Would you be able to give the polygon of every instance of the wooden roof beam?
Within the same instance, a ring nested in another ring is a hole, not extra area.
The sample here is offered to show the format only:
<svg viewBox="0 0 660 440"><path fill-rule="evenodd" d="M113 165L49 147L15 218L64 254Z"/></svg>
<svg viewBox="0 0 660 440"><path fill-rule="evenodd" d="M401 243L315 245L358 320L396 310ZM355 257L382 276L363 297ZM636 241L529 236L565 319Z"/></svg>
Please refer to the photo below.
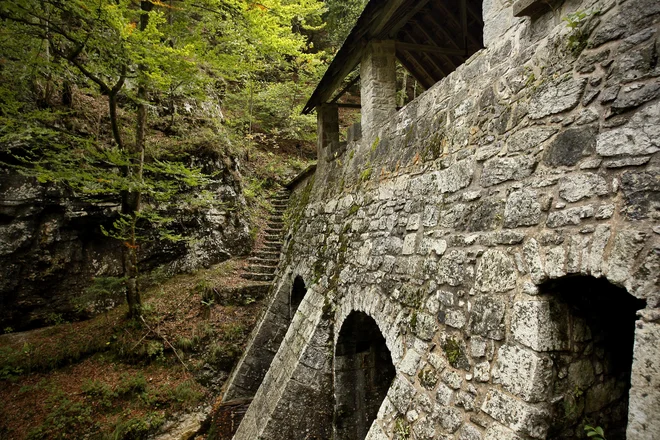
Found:
<svg viewBox="0 0 660 440"><path fill-rule="evenodd" d="M465 51L461 49L446 48L437 46L414 43L409 43L396 41L396 47L409 52L430 53L434 53L443 55L465 56Z"/></svg>
<svg viewBox="0 0 660 440"><path fill-rule="evenodd" d="M467 11L467 0L460 0L460 12L461 30L463 38L463 46L467 56L469 32L468 34Z"/></svg>
<svg viewBox="0 0 660 440"><path fill-rule="evenodd" d="M330 102L331 103L336 103L338 99L342 97L360 78L360 77L359 73L356 77L349 81L349 83L344 87L342 89Z"/></svg>
<svg viewBox="0 0 660 440"><path fill-rule="evenodd" d="M397 57L401 63L418 82L426 89L430 88L435 82L434 80L424 68L412 58L412 61L406 52L397 52L398 56Z"/></svg>
<svg viewBox="0 0 660 440"><path fill-rule="evenodd" d="M425 53L421 52L423 58L433 66L436 70L440 72L441 76L443 77L447 76L447 73L432 59ZM411 41L416 42L415 38L407 32L405 30L404 32L408 37ZM438 78L432 76L433 80L434 80L433 83L437 82ZM418 45L414 44L413 43L413 47Z"/></svg>
<svg viewBox="0 0 660 440"><path fill-rule="evenodd" d="M429 41L433 42L436 46L440 47L440 43L438 41L434 36L429 34L423 26L420 26L416 21L411 24L417 28ZM461 53L455 53L454 55L458 55L463 58L465 54L465 51L457 46L451 39L447 37L449 43L455 46L455 48L448 48L448 50L452 50ZM457 67L453 62L447 55L451 55L453 54L447 52L442 54L445 60L452 68L454 71Z"/></svg>
<svg viewBox="0 0 660 440"><path fill-rule="evenodd" d="M386 8L382 8L381 11L382 11L379 17L378 22L368 34L371 37L378 37L383 31L392 18L396 13L399 8L406 3L411 2L411 0L392 0L386 4Z"/></svg>
<svg viewBox="0 0 660 440"><path fill-rule="evenodd" d="M476 11L475 10L474 8L470 6L470 2L469 4L468 2L467 7L468 14L471 15L473 19L477 21L478 25L482 27L484 26L482 15Z"/></svg>
<svg viewBox="0 0 660 440"><path fill-rule="evenodd" d="M413 18L420 10L426 6L429 0L419 0L417 4L396 23L394 25L389 31L389 38L391 39L395 38L397 32L407 24L409 20Z"/></svg>
<svg viewBox="0 0 660 440"><path fill-rule="evenodd" d="M455 16L442 2L437 2L436 5L443 11L445 15L452 23L455 26L459 29L462 29L463 27L459 20ZM481 47L481 43L476 41L468 32L467 35L468 41L472 44L477 47ZM443 28L435 20L432 16L429 16L430 19L434 21L438 28Z"/></svg>

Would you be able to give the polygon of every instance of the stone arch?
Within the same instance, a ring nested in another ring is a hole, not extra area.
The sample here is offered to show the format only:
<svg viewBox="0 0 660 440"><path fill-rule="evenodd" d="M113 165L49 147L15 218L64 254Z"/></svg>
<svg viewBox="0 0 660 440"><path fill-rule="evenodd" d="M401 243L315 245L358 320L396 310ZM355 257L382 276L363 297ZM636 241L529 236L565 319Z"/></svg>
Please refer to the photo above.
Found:
<svg viewBox="0 0 660 440"><path fill-rule="evenodd" d="M372 424L376 419L380 407L394 379L396 372L386 341L375 320L363 311L352 311L342 323L335 346L334 371L335 408L334 413L334 438L338 440L364 440Z"/></svg>
<svg viewBox="0 0 660 440"><path fill-rule="evenodd" d="M633 358L636 312L644 307L646 303L604 278L576 274L548 280L539 285L539 296L532 301L517 302L514 306L513 327L514 339L537 352L539 369L536 391L549 393L552 404L547 439L584 438L584 425L603 426L608 439L625 439ZM513 348L500 349L500 372L506 374L507 357L513 360ZM532 387L520 395L527 400L535 400L534 391ZM512 391L519 391L515 385L508 384Z"/></svg>
<svg viewBox="0 0 660 440"><path fill-rule="evenodd" d="M291 289L289 298L290 318L292 318L295 314L297 310L304 298L307 292L307 289L303 278L298 274L294 279Z"/></svg>

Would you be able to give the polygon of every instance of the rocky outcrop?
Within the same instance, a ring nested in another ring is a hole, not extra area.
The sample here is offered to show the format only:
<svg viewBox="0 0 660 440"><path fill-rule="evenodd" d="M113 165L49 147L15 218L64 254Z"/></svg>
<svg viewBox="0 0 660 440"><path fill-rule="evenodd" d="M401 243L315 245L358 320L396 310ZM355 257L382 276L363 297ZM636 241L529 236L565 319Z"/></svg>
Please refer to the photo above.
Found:
<svg viewBox="0 0 660 440"><path fill-rule="evenodd" d="M0 308L3 312L0 316L0 328L27 329L65 319L75 319L85 315L91 308L77 301L94 277L121 276L120 242L102 235L100 226L110 227L119 209L119 201L110 199L103 203L89 203L74 197L63 188L39 183L11 169L0 169ZM243 215L245 204L241 191L237 162L209 149L188 158L191 166L200 167L207 173L215 175L215 182L207 187L214 195L214 205L200 208L183 203L168 210L167 215L176 217L175 232L194 238L185 242L170 242L159 240L146 240L140 250L140 269L143 273L159 266L171 273L193 270L223 261L234 255L246 254L251 243L247 216ZM117 298L107 298L104 307L123 301L122 292L117 292Z"/></svg>

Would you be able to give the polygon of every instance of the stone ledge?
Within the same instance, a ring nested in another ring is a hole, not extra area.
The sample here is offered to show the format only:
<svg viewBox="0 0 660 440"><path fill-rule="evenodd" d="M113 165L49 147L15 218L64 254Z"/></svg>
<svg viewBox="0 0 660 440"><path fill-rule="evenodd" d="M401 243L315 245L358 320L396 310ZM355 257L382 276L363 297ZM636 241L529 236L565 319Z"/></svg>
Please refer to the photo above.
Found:
<svg viewBox="0 0 660 440"><path fill-rule="evenodd" d="M513 5L513 13L514 17L523 17L528 16L534 18L548 11L552 10L551 4L557 2L557 0L517 0Z"/></svg>

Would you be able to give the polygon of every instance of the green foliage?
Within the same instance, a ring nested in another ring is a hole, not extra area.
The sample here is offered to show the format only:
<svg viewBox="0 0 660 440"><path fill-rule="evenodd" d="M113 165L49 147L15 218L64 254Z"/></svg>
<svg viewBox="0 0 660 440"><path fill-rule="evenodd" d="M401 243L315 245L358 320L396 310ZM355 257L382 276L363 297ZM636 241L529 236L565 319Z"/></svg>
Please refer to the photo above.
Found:
<svg viewBox="0 0 660 440"><path fill-rule="evenodd" d="M411 430L410 426L404 418L398 417L395 422L394 431L394 438L397 440L408 440L411 436Z"/></svg>
<svg viewBox="0 0 660 440"><path fill-rule="evenodd" d="M418 377L422 386L428 389L433 389L433 388L437 382L438 377L434 370L428 367L419 372Z"/></svg>
<svg viewBox="0 0 660 440"><path fill-rule="evenodd" d="M326 16L328 35L328 39L331 45L338 49L342 44L348 35L354 25L367 2L364 0L326 0L327 12Z"/></svg>
<svg viewBox="0 0 660 440"><path fill-rule="evenodd" d="M370 164L368 162L367 167L367 168L362 171L360 175L360 181L363 182L368 181L371 176L372 172L372 168Z"/></svg>
<svg viewBox="0 0 660 440"><path fill-rule="evenodd" d="M567 41L567 47L574 55L578 55L587 45L589 35L588 26L591 18L599 15L600 11L587 10L589 11L579 10L569 14L562 19L570 30Z"/></svg>
<svg viewBox="0 0 660 440"><path fill-rule="evenodd" d="M454 338L450 337L445 340L443 347L446 356L448 361L453 367L457 367L461 354L461 350L460 345Z"/></svg>
<svg viewBox="0 0 660 440"><path fill-rule="evenodd" d="M587 437L594 440L606 440L603 428L599 426L595 427L589 425L585 425L584 429L587 434Z"/></svg>
<svg viewBox="0 0 660 440"><path fill-rule="evenodd" d="M111 440L141 440L146 439L161 426L164 424L165 420L163 416L157 412L149 412L143 416L132 418L125 420L121 420L116 424L113 433L106 439Z"/></svg>
<svg viewBox="0 0 660 440"><path fill-rule="evenodd" d="M69 438L69 433L81 429L87 428L92 425L93 421L91 417L91 406L84 403L70 400L66 393L60 390L53 390L46 401L46 406L49 411L44 422L42 424L31 429L28 434L28 439L34 439L34 440L46 438L55 439L65 439Z"/></svg>

